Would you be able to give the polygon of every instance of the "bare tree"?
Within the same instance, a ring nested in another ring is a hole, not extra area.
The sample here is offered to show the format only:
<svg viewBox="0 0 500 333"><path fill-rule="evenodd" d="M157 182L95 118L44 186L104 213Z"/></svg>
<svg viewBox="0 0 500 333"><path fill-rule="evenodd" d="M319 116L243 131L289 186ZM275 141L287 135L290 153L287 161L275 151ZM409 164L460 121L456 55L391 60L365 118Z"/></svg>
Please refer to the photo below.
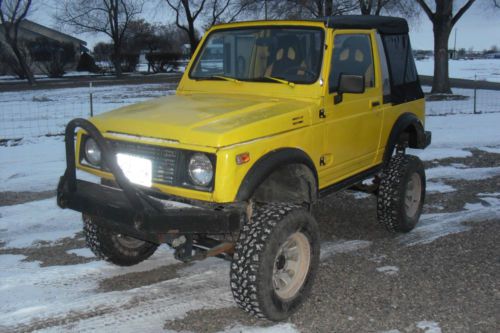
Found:
<svg viewBox="0 0 500 333"><path fill-rule="evenodd" d="M18 37L19 29L21 23L27 16L30 10L32 2L31 0L0 0L0 21L2 25L1 31L7 44L9 45L16 59L22 76L27 79L30 84L34 84L34 77L30 67L26 59L28 53L23 50Z"/></svg>
<svg viewBox="0 0 500 333"><path fill-rule="evenodd" d="M453 27L469 8L471 7L475 0L467 0L465 4L454 14L453 8L454 0L435 0L435 12L433 12L425 0L416 0L420 5L433 24L434 42L434 76L433 80L432 93L451 93L450 80L449 82L448 51L448 40Z"/></svg>
<svg viewBox="0 0 500 333"><path fill-rule="evenodd" d="M121 65L122 59L122 45L125 34L129 26L131 21L135 20L142 11L145 0L63 0L61 4L61 9L55 17L58 21L71 26L78 32L103 33L107 35L112 39L113 45L113 63L116 75L121 77L122 71Z"/></svg>
<svg viewBox="0 0 500 333"><path fill-rule="evenodd" d="M254 1L248 0L211 0L209 6L211 14L207 23L205 27L207 29L216 24L223 23L234 22L241 14L245 13L250 10Z"/></svg>
<svg viewBox="0 0 500 333"><path fill-rule="evenodd" d="M190 48L191 55L193 54L199 41L199 40L195 26L195 22L203 11L205 7L207 0L166 0L168 6L174 11L176 16L175 23L179 28L186 32L188 36L190 44L191 50ZM186 21L185 23L181 22L182 18Z"/></svg>
<svg viewBox="0 0 500 333"><path fill-rule="evenodd" d="M360 10L362 15L380 15L380 13L383 7L388 4L391 0L358 0Z"/></svg>

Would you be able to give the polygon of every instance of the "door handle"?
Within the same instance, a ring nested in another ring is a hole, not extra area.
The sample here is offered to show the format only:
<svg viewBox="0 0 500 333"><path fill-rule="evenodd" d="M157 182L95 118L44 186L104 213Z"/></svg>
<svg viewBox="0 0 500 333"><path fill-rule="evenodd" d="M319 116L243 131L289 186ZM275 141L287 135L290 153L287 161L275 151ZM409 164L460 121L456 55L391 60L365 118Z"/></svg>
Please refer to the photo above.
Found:
<svg viewBox="0 0 500 333"><path fill-rule="evenodd" d="M374 107L380 106L380 101L372 101L371 104L372 109Z"/></svg>

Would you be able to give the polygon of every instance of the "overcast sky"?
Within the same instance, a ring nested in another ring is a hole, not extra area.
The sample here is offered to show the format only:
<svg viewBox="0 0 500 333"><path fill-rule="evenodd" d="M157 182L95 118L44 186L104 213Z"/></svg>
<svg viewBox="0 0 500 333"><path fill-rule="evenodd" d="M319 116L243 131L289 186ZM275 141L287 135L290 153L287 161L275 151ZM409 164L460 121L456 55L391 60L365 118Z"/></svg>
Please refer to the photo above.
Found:
<svg viewBox="0 0 500 333"><path fill-rule="evenodd" d="M462 48L468 49L471 47L478 51L491 48L491 46L496 45L500 47L500 9L494 11L489 5L492 0L478 0L456 25L449 41L450 48L453 48L454 43L455 29L457 33L457 49ZM414 49L433 49L433 42L432 25L426 16L423 13L420 18L410 23L412 45ZM30 17L33 21L58 29L52 17L55 13L57 0L49 0L42 3L39 2L36 10ZM159 0L147 0L143 17L152 23L163 23L172 22L173 18L165 6L158 8ZM63 31L86 41L91 50L98 41L109 41L108 37L102 34L76 34L70 31ZM458 0L459 3L463 1Z"/></svg>

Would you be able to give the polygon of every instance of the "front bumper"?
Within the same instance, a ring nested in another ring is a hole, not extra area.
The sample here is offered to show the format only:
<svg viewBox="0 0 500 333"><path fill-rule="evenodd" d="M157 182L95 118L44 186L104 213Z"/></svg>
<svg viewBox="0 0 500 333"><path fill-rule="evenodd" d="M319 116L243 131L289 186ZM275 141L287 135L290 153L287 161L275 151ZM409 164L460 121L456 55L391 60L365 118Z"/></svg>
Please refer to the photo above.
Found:
<svg viewBox="0 0 500 333"><path fill-rule="evenodd" d="M232 205L214 206L190 201L191 207L176 207L175 202L163 200L157 196L146 193L138 187L130 183L116 163L115 155L113 151L93 124L83 119L74 119L67 126L65 136L67 168L59 183L57 191L57 203L62 208L69 208L93 216L100 217L96 222L101 226L126 235L156 243L164 242L167 235L178 234L215 234L230 233L238 230L244 218L245 209L243 205ZM114 176L118 188L93 183L76 179L75 153L74 132L76 128L82 128L95 140L101 150L104 162Z"/></svg>

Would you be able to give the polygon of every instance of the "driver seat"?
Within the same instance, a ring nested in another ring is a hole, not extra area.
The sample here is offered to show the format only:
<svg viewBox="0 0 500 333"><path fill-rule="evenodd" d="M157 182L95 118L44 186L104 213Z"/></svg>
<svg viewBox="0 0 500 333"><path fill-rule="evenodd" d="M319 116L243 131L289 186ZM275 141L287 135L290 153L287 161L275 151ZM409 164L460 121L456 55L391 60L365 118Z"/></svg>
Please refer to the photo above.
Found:
<svg viewBox="0 0 500 333"><path fill-rule="evenodd" d="M295 36L289 36L280 39L275 54L275 59L273 63L266 69L265 75L274 77L283 78L290 74L301 74L299 73L290 73L290 68L302 66L301 65L302 60L300 58L298 43L298 39L292 37Z"/></svg>

